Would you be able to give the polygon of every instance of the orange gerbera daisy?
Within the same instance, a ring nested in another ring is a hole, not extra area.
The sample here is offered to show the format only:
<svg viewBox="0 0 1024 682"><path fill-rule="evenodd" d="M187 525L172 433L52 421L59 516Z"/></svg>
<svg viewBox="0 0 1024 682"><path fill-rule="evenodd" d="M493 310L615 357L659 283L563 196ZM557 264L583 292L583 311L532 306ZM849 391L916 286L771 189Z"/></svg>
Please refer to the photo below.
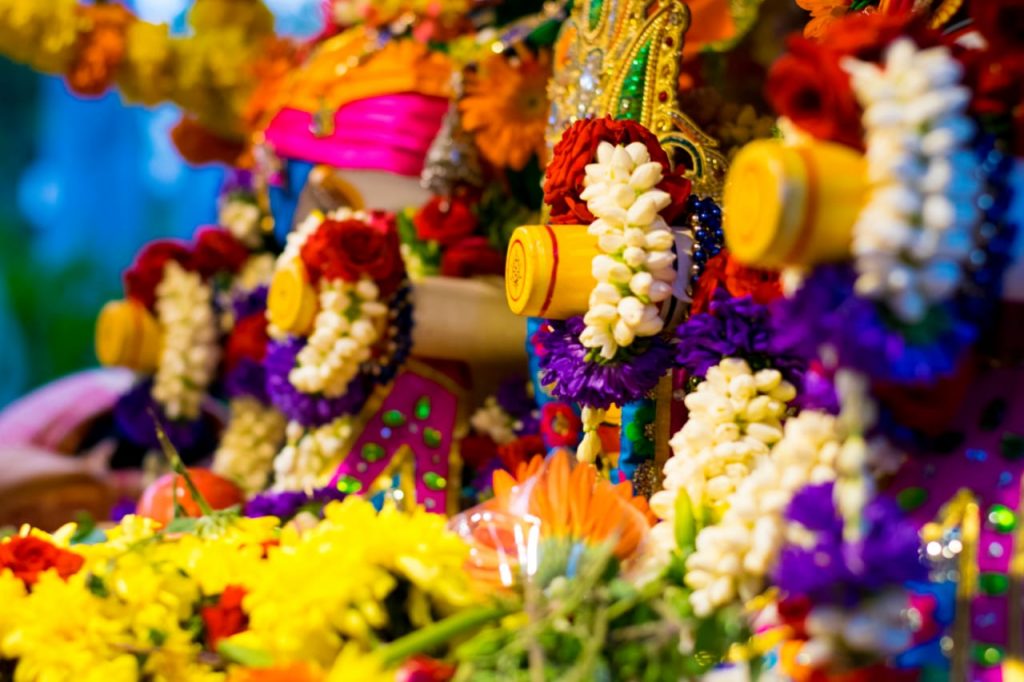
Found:
<svg viewBox="0 0 1024 682"><path fill-rule="evenodd" d="M830 24L844 16L848 11L852 0L796 0L797 4L803 9L811 13L813 19L804 27L804 35L809 38L821 38Z"/></svg>
<svg viewBox="0 0 1024 682"><path fill-rule="evenodd" d="M291 664L264 668L236 669L229 678L229 682L323 682L326 678L322 672L304 663L295 663Z"/></svg>
<svg viewBox="0 0 1024 682"><path fill-rule="evenodd" d="M550 55L544 51L537 57L524 50L519 55L510 59L500 55L491 55L480 64L476 72L468 75L465 80L465 94L459 104L464 128L473 135L476 144L485 159L496 166L522 170L535 153L541 160L546 152L545 135L548 113L546 86L551 73Z"/></svg>
<svg viewBox="0 0 1024 682"><path fill-rule="evenodd" d="M538 456L529 463L521 465L514 476L502 471L496 472L493 479L494 497L480 511L472 512L456 523L456 529L465 528L471 545L470 573L482 581L510 586L524 563L533 571L538 563L545 563L545 551L567 557L607 542L612 543L615 556L622 561L633 555L654 519L644 498L633 495L632 486L628 481L615 485L601 478L593 465L581 463L572 468L568 452L560 450L546 460Z"/></svg>

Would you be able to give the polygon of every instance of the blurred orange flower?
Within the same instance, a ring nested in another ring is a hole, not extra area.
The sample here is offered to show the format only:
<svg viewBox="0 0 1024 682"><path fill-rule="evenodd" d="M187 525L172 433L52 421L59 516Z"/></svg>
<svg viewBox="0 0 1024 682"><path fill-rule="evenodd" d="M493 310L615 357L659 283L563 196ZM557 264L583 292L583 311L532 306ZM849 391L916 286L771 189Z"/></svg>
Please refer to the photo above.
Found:
<svg viewBox="0 0 1024 682"><path fill-rule="evenodd" d="M471 133L483 157L493 165L518 170L523 169L535 153L542 161L546 151L545 134L548 114L547 83L551 73L550 53L544 52L537 56L524 52L510 59L500 55L491 55L480 64L476 72L467 75L465 82L465 94L460 103L463 127Z"/></svg>
<svg viewBox="0 0 1024 682"><path fill-rule="evenodd" d="M850 0L795 0L802 9L809 11L812 16L811 21L804 27L804 35L809 38L821 38L831 23L846 15L849 10Z"/></svg>

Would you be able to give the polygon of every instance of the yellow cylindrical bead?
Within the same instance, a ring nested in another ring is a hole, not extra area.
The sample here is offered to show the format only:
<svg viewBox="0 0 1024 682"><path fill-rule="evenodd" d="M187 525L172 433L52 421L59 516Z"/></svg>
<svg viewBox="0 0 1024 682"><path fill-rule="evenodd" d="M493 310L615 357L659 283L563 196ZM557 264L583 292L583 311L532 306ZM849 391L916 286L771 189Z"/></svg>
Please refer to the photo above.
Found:
<svg viewBox="0 0 1024 682"><path fill-rule="evenodd" d="M506 297L512 312L523 316L563 319L587 312L589 295L595 283L590 269L593 258L600 253L595 238L587 232L587 225L533 225L516 228L509 243L505 276Z"/></svg>
<svg viewBox="0 0 1024 682"><path fill-rule="evenodd" d="M727 247L734 257L747 264L770 268L792 265L808 265L845 259L849 256L853 227L866 199L867 187L864 158L859 153L844 146L826 142L814 142L791 146L776 140L759 140L746 145L737 155L729 168L723 198L723 225Z"/></svg>
<svg viewBox="0 0 1024 682"><path fill-rule="evenodd" d="M271 323L280 329L291 334L304 335L311 330L319 307L318 298L301 261L296 261L279 269L273 276L268 294L268 316Z"/></svg>
<svg viewBox="0 0 1024 682"><path fill-rule="evenodd" d="M119 366L145 373L154 371L157 367L161 345L161 330L158 322L142 303L129 299L108 302L101 311L97 319L95 338L95 348L97 357L100 363L106 366Z"/></svg>

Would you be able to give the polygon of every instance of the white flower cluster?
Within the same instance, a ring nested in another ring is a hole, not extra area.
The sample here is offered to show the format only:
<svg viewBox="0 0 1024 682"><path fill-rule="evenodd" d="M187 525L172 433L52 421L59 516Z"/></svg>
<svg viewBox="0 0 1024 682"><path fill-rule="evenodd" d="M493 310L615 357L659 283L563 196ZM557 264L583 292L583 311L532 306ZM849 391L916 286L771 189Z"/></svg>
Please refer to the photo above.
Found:
<svg viewBox="0 0 1024 682"><path fill-rule="evenodd" d="M163 278L156 290L156 312L163 334L161 354L152 389L152 395L170 419L194 420L200 416L203 396L215 373L220 357L217 320L212 307L213 292L198 273L188 271L172 260L165 266Z"/></svg>
<svg viewBox="0 0 1024 682"><path fill-rule="evenodd" d="M241 397L230 401L230 418L214 456L212 469L217 473L232 480L248 493L258 492L265 487L272 469L273 461L285 437L286 419L279 411L251 397Z"/></svg>
<svg viewBox="0 0 1024 682"><path fill-rule="evenodd" d="M515 421L511 415L503 409L494 396L490 396L485 399L484 404L477 409L470 418L470 423L475 431L491 438L496 444L501 445L509 443L516 439L515 430Z"/></svg>
<svg viewBox="0 0 1024 682"><path fill-rule="evenodd" d="M782 439L773 447L770 455L759 459L752 472L740 482L736 490L728 499L728 506L720 522L701 529L696 538L696 550L687 558L685 583L693 589L691 603L697 616L707 616L715 609L737 599L749 600L763 590L766 575L774 563L785 539L785 511L795 493L806 485L825 482L835 479L835 462L841 448L842 438L836 417L819 412L805 411L786 421Z"/></svg>
<svg viewBox="0 0 1024 682"><path fill-rule="evenodd" d="M674 529L676 499L679 490L684 489L694 507L718 509L727 501L761 458L768 456L772 446L783 436L782 421L788 403L796 397L796 389L784 380L779 370L767 369L754 372L743 359L727 358L707 371L706 378L684 401L689 411L688 420L669 442L674 453L664 467L663 489L651 496L651 508L663 520L654 530L655 541L666 551L675 550Z"/></svg>
<svg viewBox="0 0 1024 682"><path fill-rule="evenodd" d="M646 147L639 142L624 146L601 142L597 152L597 162L586 166L585 189L581 196L596 219L587 230L598 239L600 254L592 260L592 273L597 283L590 296L589 309L584 318L586 326L580 337L581 343L588 348L600 349L601 357L612 359L619 348L631 345L635 338L657 335L663 328L657 305L671 296L671 284L675 278L672 232L658 213L672 202L669 194L656 188L662 177L662 165L651 161Z"/></svg>
<svg viewBox="0 0 1024 682"><path fill-rule="evenodd" d="M983 187L978 166L968 146L976 131L973 122L964 114L971 92L960 84L963 69L947 47L919 49L910 38L901 38L889 46L882 66L851 59L844 60L844 67L851 75L851 85L863 108L870 195L854 229L853 247L858 275L855 291L864 296L884 301L898 317L909 324L922 320L930 305L946 300L958 289L963 277L962 266L974 243L972 231L980 216L977 200Z"/></svg>
<svg viewBox="0 0 1024 682"><path fill-rule="evenodd" d="M354 284L340 280L322 281L320 285L320 308L307 343L298 354L296 367L291 370L288 378L296 388L305 393L321 393L329 398L344 395L351 380L358 374L361 364L370 359L372 347L379 339L387 318L388 306L379 301L379 289L372 279L364 277Z"/></svg>
<svg viewBox="0 0 1024 682"><path fill-rule="evenodd" d="M229 198L223 202L219 209L218 223L225 228L239 241L248 247L253 248L258 248L263 240L262 213L257 205L253 202L238 198Z"/></svg>
<svg viewBox="0 0 1024 682"><path fill-rule="evenodd" d="M327 482L323 479L331 473L329 468L332 463L340 462L348 450L353 433L352 417L346 415L315 429L307 430L296 422L289 422L286 429L287 444L275 458L273 464L275 480L273 489L278 491L289 490L313 490Z"/></svg>

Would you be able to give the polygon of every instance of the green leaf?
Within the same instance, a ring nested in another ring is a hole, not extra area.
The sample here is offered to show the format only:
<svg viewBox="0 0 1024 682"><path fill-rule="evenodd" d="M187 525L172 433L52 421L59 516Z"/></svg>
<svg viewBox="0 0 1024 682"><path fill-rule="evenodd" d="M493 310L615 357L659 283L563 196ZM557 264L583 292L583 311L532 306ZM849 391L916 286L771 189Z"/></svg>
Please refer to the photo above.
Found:
<svg viewBox="0 0 1024 682"><path fill-rule="evenodd" d="M157 436L163 451L175 473L182 477L193 499L197 504L205 517L213 514L212 508L196 486L178 452L168 437L161 424L158 416L152 409L150 413L153 419ZM179 518L185 514L177 500L177 496L175 493L175 519Z"/></svg>
<svg viewBox="0 0 1024 682"><path fill-rule="evenodd" d="M168 533L192 533L196 530L198 519L186 517L176 517L163 529Z"/></svg>
<svg viewBox="0 0 1024 682"><path fill-rule="evenodd" d="M217 648L217 652L227 660L247 667L258 668L264 668L273 665L274 661L272 656L267 652L260 650L235 644L223 638L218 644Z"/></svg>
<svg viewBox="0 0 1024 682"><path fill-rule="evenodd" d="M167 639L167 633L155 628L150 628L148 633L150 641L157 647L163 646Z"/></svg>
<svg viewBox="0 0 1024 682"><path fill-rule="evenodd" d="M96 596L102 598L109 596L109 590L102 578L94 574L89 574L86 580L87 589Z"/></svg>

